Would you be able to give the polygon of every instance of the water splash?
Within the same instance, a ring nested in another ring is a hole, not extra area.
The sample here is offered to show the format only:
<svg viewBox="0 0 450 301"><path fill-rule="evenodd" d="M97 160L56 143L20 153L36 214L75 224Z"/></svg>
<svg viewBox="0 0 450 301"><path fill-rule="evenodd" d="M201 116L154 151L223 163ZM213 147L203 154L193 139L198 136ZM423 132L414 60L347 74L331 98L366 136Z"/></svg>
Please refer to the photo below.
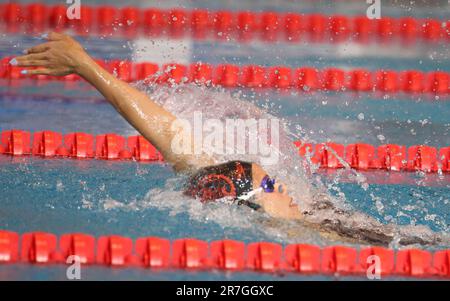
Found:
<svg viewBox="0 0 450 301"><path fill-rule="evenodd" d="M192 84L183 84L174 87L170 86L157 85L153 86L139 86L146 89L152 99L179 118L192 121L194 113L201 112L204 119L218 119L223 122L227 119L239 119L244 120L252 118L259 119L272 119L276 118L280 120L279 155L279 163L269 165L264 163L259 155L245 154L237 154L237 150L232 154L213 154L213 159L217 164L233 160L241 160L259 163L271 175L281 180L287 184L294 197L301 206L307 206L315 192L310 189L315 185L308 178L304 171L305 163L303 159L297 155L298 151L292 143L292 135L290 135L286 121L259 108L250 101L245 101L229 92L219 88L214 88ZM271 133L265 133L265 135L258 135L258 137L262 136L267 137Z"/></svg>

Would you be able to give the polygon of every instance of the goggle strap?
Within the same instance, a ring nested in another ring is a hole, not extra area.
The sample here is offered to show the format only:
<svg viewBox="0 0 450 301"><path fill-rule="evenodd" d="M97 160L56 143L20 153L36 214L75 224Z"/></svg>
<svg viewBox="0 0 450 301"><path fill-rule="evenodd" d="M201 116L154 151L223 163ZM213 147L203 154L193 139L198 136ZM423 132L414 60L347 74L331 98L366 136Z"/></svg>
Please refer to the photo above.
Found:
<svg viewBox="0 0 450 301"><path fill-rule="evenodd" d="M264 189L261 187L258 188L250 191L245 194L242 195L236 198L239 200L241 200L245 201L249 199L255 195L256 194L262 191Z"/></svg>

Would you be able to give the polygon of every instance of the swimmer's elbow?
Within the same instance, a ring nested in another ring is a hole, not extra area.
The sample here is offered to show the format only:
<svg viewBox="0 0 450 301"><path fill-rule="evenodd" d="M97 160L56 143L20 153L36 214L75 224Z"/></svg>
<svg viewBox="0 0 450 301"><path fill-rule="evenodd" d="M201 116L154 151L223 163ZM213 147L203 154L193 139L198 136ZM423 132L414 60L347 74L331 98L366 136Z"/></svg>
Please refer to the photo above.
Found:
<svg viewBox="0 0 450 301"><path fill-rule="evenodd" d="M188 173L194 170L194 168L193 167L189 165L184 162L177 162L172 165L173 170L177 173Z"/></svg>

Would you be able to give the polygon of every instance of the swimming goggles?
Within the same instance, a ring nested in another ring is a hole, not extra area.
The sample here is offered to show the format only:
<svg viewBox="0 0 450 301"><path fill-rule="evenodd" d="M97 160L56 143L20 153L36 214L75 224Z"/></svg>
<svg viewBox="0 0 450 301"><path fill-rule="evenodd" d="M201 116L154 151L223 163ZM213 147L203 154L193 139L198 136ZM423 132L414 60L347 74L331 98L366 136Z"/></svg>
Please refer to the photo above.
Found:
<svg viewBox="0 0 450 301"><path fill-rule="evenodd" d="M267 174L266 176L264 176L259 187L246 193L246 194L240 196L236 199L243 201L246 201L258 193L263 191L267 193L269 193L274 192L275 188L275 179L271 179Z"/></svg>
<svg viewBox="0 0 450 301"><path fill-rule="evenodd" d="M274 187L275 183L275 179L272 179L267 175L262 179L260 187L263 188L264 191L268 193L273 192L275 188Z"/></svg>

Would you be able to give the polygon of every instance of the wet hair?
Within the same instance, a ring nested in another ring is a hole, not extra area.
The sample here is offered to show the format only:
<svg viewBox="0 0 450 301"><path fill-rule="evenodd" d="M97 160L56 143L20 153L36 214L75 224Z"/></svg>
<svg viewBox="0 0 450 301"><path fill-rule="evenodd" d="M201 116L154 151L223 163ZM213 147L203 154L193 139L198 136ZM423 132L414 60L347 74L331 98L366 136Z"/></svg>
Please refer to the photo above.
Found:
<svg viewBox="0 0 450 301"><path fill-rule="evenodd" d="M232 161L218 165L203 168L190 177L187 186L185 190L185 194L199 199L203 202L208 202L225 197L229 197L235 200L240 196L252 190L253 190L252 171L252 164L248 162L238 161Z"/></svg>

